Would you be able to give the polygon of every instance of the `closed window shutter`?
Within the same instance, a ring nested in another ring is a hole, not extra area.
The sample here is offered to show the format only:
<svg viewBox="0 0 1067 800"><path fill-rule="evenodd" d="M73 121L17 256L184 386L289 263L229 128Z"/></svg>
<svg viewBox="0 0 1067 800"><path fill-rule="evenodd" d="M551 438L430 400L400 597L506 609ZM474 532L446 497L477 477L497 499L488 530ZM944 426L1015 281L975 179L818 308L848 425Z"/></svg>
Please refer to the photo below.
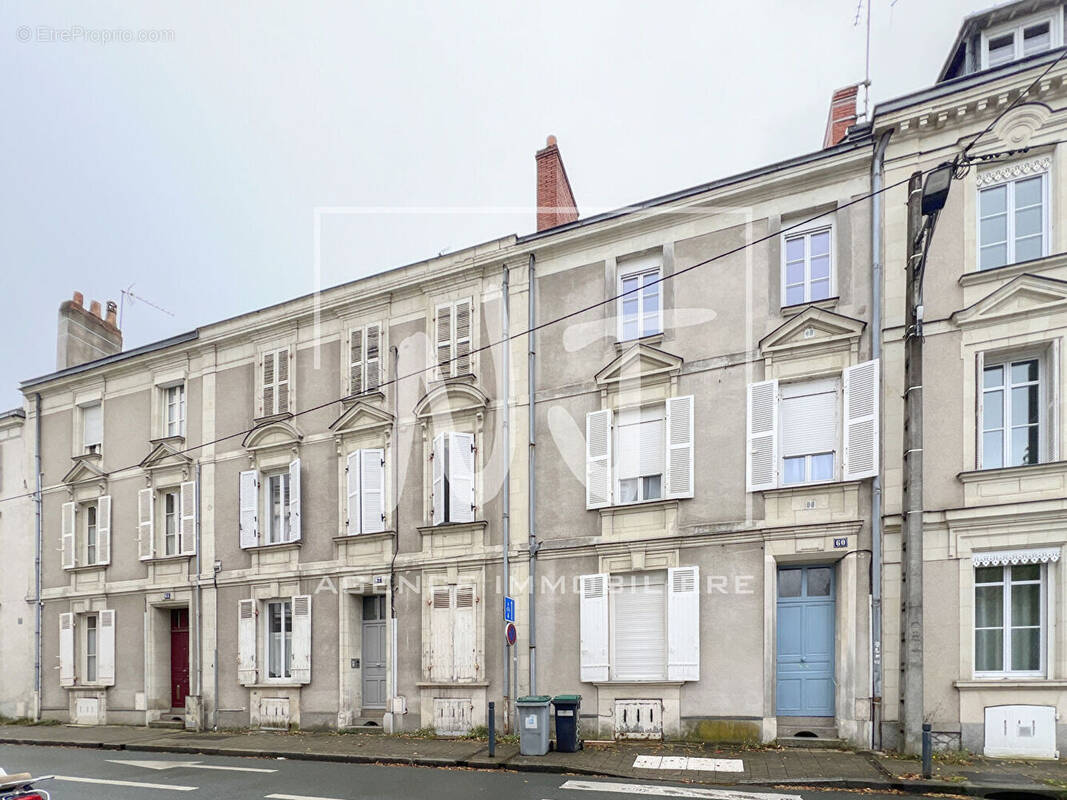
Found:
<svg viewBox="0 0 1067 800"><path fill-rule="evenodd" d="M240 472L239 480L239 512L240 518L239 527L240 531L239 540L241 548L249 548L258 546L259 542L258 521L258 495L259 479L258 472L254 470Z"/></svg>
<svg viewBox="0 0 1067 800"><path fill-rule="evenodd" d="M269 416L276 413L276 391L275 387L276 377L276 352L268 352L263 357L263 374L262 407L260 416Z"/></svg>
<svg viewBox="0 0 1067 800"><path fill-rule="evenodd" d="M111 686L115 684L115 609L99 611L98 651L97 664L97 682L102 685Z"/></svg>
<svg viewBox="0 0 1067 800"><path fill-rule="evenodd" d="M450 436L447 469L449 489L449 521L455 523L471 522L475 519L474 508L474 434L452 432Z"/></svg>
<svg viewBox="0 0 1067 800"><path fill-rule="evenodd" d="M85 406L82 410L83 438L83 445L86 449L91 445L101 444L102 440L102 407L100 403L93 404L95 405Z"/></svg>
<svg viewBox="0 0 1067 800"><path fill-rule="evenodd" d="M111 537L110 533L111 523L111 496L101 496L97 502L96 558L96 564L101 565L106 565L110 563L110 549Z"/></svg>
<svg viewBox="0 0 1067 800"><path fill-rule="evenodd" d="M747 420L746 481L747 491L757 491L776 488L777 482L777 460L778 383L775 379L751 384L747 388Z"/></svg>
<svg viewBox="0 0 1067 800"><path fill-rule="evenodd" d="M472 315L472 304L470 300L464 300L455 303L455 358L453 375L464 375L472 372L471 357L472 328L473 324Z"/></svg>
<svg viewBox="0 0 1067 800"><path fill-rule="evenodd" d="M453 325L453 309L451 304L441 304L436 307L435 332L436 355L438 367L438 377L442 379L450 377L453 373L452 369Z"/></svg>
<svg viewBox="0 0 1067 800"><path fill-rule="evenodd" d="M785 458L838 451L838 412L839 404L836 380L819 380L787 385L780 388L780 412L779 457Z"/></svg>
<svg viewBox="0 0 1067 800"><path fill-rule="evenodd" d="M879 378L880 362L876 359L844 369L845 436L843 476L845 480L855 480L875 476L879 468Z"/></svg>
<svg viewBox="0 0 1067 800"><path fill-rule="evenodd" d="M312 630L311 595L292 596L292 637L291 674L293 682L305 684L310 683L311 677L311 650Z"/></svg>
<svg viewBox="0 0 1067 800"><path fill-rule="evenodd" d="M346 529L348 535L354 535L361 532L360 483L360 451L356 450L348 455L346 463L347 517Z"/></svg>
<svg viewBox="0 0 1067 800"><path fill-rule="evenodd" d="M76 549L75 542L76 520L76 504L72 502L63 503L61 515L61 541L62 565L64 569L73 569L76 565Z"/></svg>
<svg viewBox="0 0 1067 800"><path fill-rule="evenodd" d="M671 498L686 498L694 496L694 462L693 447L694 431L694 396L684 396L669 399L666 404L666 421L668 452L666 467L666 497Z"/></svg>
<svg viewBox="0 0 1067 800"><path fill-rule="evenodd" d="M372 533L384 531L384 449L367 449L361 451L361 476L360 483L361 529L363 533Z"/></svg>
<svg viewBox="0 0 1067 800"><path fill-rule="evenodd" d="M191 481L182 483L180 487L180 505L181 509L179 531L179 543L181 555L196 555L196 534L197 512L196 483Z"/></svg>
<svg viewBox="0 0 1067 800"><path fill-rule="evenodd" d="M586 477L587 508L591 509L609 506L612 500L611 483L611 442L612 410L593 411L587 415L586 434L586 448L587 452Z"/></svg>
<svg viewBox="0 0 1067 800"><path fill-rule="evenodd" d="M155 553L154 516L154 489L147 488L139 490L138 495L138 544L139 556L142 560L154 558Z"/></svg>
<svg viewBox="0 0 1067 800"><path fill-rule="evenodd" d="M460 681L477 679L477 638L476 611L477 599L474 586L461 585L455 588L455 606L453 618L454 662L454 679Z"/></svg>
<svg viewBox="0 0 1067 800"><path fill-rule="evenodd" d="M289 463L289 497L288 516L289 520L288 535L288 541L300 541L302 536L301 519L301 463L299 458Z"/></svg>
<svg viewBox="0 0 1067 800"><path fill-rule="evenodd" d="M451 606L452 588L445 586L433 588L431 604L430 632L431 636L430 659L430 680L440 682L452 681L453 659L453 639Z"/></svg>
<svg viewBox="0 0 1067 800"><path fill-rule="evenodd" d="M445 511L445 448L446 434L439 434L434 437L432 451L432 470L431 521L433 525L438 525L447 521Z"/></svg>
<svg viewBox="0 0 1067 800"><path fill-rule="evenodd" d="M70 613L60 613L59 618L59 651L60 685L65 687L74 685L75 681L75 628L74 615Z"/></svg>
<svg viewBox="0 0 1067 800"><path fill-rule="evenodd" d="M580 679L585 682L607 681L609 665L608 656L608 590L609 574L596 574L580 576Z"/></svg>
<svg viewBox="0 0 1067 800"><path fill-rule="evenodd" d="M290 405L291 399L289 374L290 372L290 357L288 349L283 349L276 352L277 366L277 408L275 413L282 413L290 411Z"/></svg>
<svg viewBox="0 0 1067 800"><path fill-rule="evenodd" d="M699 567L692 566L668 569L667 619L668 637L667 681L699 681L700 651L700 592Z"/></svg>
<svg viewBox="0 0 1067 800"><path fill-rule="evenodd" d="M364 332L362 328L351 330L350 339L350 395L360 395L364 390L363 374L364 370L364 358L363 354Z"/></svg>
<svg viewBox="0 0 1067 800"><path fill-rule="evenodd" d="M379 388L381 381L381 326L377 324L367 325L366 332L366 378L365 383L366 391L372 391Z"/></svg>
<svg viewBox="0 0 1067 800"><path fill-rule="evenodd" d="M651 576L637 576L632 584L626 581L621 588L612 591L612 600L614 604L613 618L616 624L612 626L614 655L611 661L611 674L614 679L629 680L662 680L666 670L666 635L664 613L664 587L661 575L656 583Z"/></svg>
<svg viewBox="0 0 1067 800"><path fill-rule="evenodd" d="M244 685L255 684L257 679L257 662L256 613L255 600L251 599L239 600L238 621L238 672L239 682Z"/></svg>

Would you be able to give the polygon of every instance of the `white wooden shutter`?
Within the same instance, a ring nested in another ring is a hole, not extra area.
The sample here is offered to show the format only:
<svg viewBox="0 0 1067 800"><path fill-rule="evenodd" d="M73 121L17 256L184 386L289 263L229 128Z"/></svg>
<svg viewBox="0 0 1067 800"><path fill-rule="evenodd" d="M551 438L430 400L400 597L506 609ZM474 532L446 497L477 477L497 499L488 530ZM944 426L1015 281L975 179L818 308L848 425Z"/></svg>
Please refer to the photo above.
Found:
<svg viewBox="0 0 1067 800"><path fill-rule="evenodd" d="M453 587L441 586L433 588L430 615L430 636L431 640L429 669L431 681L446 682L453 680L453 653L452 606Z"/></svg>
<svg viewBox="0 0 1067 800"><path fill-rule="evenodd" d="M64 569L70 569L76 567L76 550L75 541L76 519L76 504L72 502L63 503L61 517L61 539L62 565Z"/></svg>
<svg viewBox="0 0 1067 800"><path fill-rule="evenodd" d="M110 686L115 685L115 610L109 609L99 611L97 671L97 683Z"/></svg>
<svg viewBox="0 0 1067 800"><path fill-rule="evenodd" d="M822 379L788 384L779 387L779 423L777 455L780 459L824 453L837 453L840 449L838 443L838 421L840 402L837 379Z"/></svg>
<svg viewBox="0 0 1067 800"><path fill-rule="evenodd" d="M347 516L346 529L348 535L354 535L361 532L360 487L360 467L361 451L357 450L348 454L346 461L346 487L347 501L346 512Z"/></svg>
<svg viewBox="0 0 1067 800"><path fill-rule="evenodd" d="M381 532L385 529L384 500L384 449L366 449L361 451L360 468L361 475L360 482L361 529L363 533Z"/></svg>
<svg viewBox="0 0 1067 800"><path fill-rule="evenodd" d="M276 413L276 352L268 352L263 355L262 368L262 406L260 416L269 416Z"/></svg>
<svg viewBox="0 0 1067 800"><path fill-rule="evenodd" d="M301 463L299 457L289 463L289 499L288 516L289 520L288 533L288 541L301 541L301 481L300 477L301 469Z"/></svg>
<svg viewBox="0 0 1067 800"><path fill-rule="evenodd" d="M593 411L587 415L586 434L586 447L587 453L586 478L587 508L591 509L609 506L612 500L611 452L612 424L612 410Z"/></svg>
<svg viewBox="0 0 1067 800"><path fill-rule="evenodd" d="M290 353L287 347L276 352L277 366L276 400L277 404L277 413L289 412L291 403L290 380Z"/></svg>
<svg viewBox="0 0 1067 800"><path fill-rule="evenodd" d="M98 498L97 505L96 555L96 564L101 565L106 565L110 563L111 523L111 496L106 495Z"/></svg>
<svg viewBox="0 0 1067 800"><path fill-rule="evenodd" d="M350 337L350 395L360 395L364 390L363 374L364 370L364 349L363 345L364 331L361 327L351 330Z"/></svg>
<svg viewBox="0 0 1067 800"><path fill-rule="evenodd" d="M451 304L446 303L437 305L435 316L435 336L436 356L438 368L438 378L450 378L454 373L452 368L453 326L453 308Z"/></svg>
<svg viewBox="0 0 1067 800"><path fill-rule="evenodd" d="M241 549L258 546L259 542L258 519L258 498L259 476L256 470L241 471L239 478L239 526L240 530L239 539Z"/></svg>
<svg viewBox="0 0 1067 800"><path fill-rule="evenodd" d="M379 388L381 381L381 327L378 323L366 326L366 376L365 383L366 391L372 391Z"/></svg>
<svg viewBox="0 0 1067 800"><path fill-rule="evenodd" d="M474 680L477 676L477 617L476 613L477 599L474 585L460 585L455 588L455 603L452 623L454 648L453 657L453 674L455 680Z"/></svg>
<svg viewBox="0 0 1067 800"><path fill-rule="evenodd" d="M191 481L182 483L180 487L180 513L179 536L179 547L182 555L196 555L196 534L197 512L196 483Z"/></svg>
<svg viewBox="0 0 1067 800"><path fill-rule="evenodd" d="M693 566L668 569L667 603L668 641L667 681L699 681L700 651L700 611L699 607L700 593L699 568Z"/></svg>
<svg viewBox="0 0 1067 800"><path fill-rule="evenodd" d="M75 680L75 652L74 648L75 636L75 616L71 613L59 613L59 650L60 686L74 686Z"/></svg>
<svg viewBox="0 0 1067 800"><path fill-rule="evenodd" d="M138 542L139 558L143 560L153 558L155 554L154 517L154 489L146 488L138 491Z"/></svg>
<svg viewBox="0 0 1067 800"><path fill-rule="evenodd" d="M844 369L844 405L845 409L843 475L843 480L854 480L876 476L879 466L879 360L875 359Z"/></svg>
<svg viewBox="0 0 1067 800"><path fill-rule="evenodd" d="M439 434L434 437L431 457L432 465L431 521L434 526L446 522L445 505L445 434Z"/></svg>
<svg viewBox="0 0 1067 800"><path fill-rule="evenodd" d="M693 447L694 431L694 396L684 396L668 399L666 405L666 433L667 443L666 476L666 497L671 498L681 498L694 497L694 464Z"/></svg>
<svg viewBox="0 0 1067 800"><path fill-rule="evenodd" d="M610 639L610 674L613 680L663 680L666 674L667 643L664 575L645 575L627 582L611 592L612 620Z"/></svg>
<svg viewBox="0 0 1067 800"><path fill-rule="evenodd" d="M238 672L239 682L244 685L254 684L257 680L257 624L256 601L252 599L239 600L238 641Z"/></svg>
<svg viewBox="0 0 1067 800"><path fill-rule="evenodd" d="M609 574L604 573L580 576L580 678L582 682L603 681L608 680L609 659L608 654L608 592Z"/></svg>
<svg viewBox="0 0 1067 800"><path fill-rule="evenodd" d="M472 329L474 322L472 318L472 304L470 300L462 300L455 303L455 328L454 345L455 351L454 355L455 359L453 370L453 375L463 375L471 373L472 369L471 356Z"/></svg>
<svg viewBox="0 0 1067 800"><path fill-rule="evenodd" d="M474 434L451 432L449 442L447 467L449 490L449 521L455 523L471 522L475 519L474 496L475 463L474 452Z"/></svg>
<svg viewBox="0 0 1067 800"><path fill-rule="evenodd" d="M777 464L778 382L773 380L749 384L747 388L747 422L746 483L748 492L775 488L777 484Z"/></svg>
<svg viewBox="0 0 1067 800"><path fill-rule="evenodd" d="M92 445L98 445L102 443L102 406L99 402L89 406L82 407L83 447L86 451Z"/></svg>
<svg viewBox="0 0 1067 800"><path fill-rule="evenodd" d="M292 596L292 627L291 675L294 682L306 684L311 682L311 640L312 636L311 615L311 595L306 595Z"/></svg>

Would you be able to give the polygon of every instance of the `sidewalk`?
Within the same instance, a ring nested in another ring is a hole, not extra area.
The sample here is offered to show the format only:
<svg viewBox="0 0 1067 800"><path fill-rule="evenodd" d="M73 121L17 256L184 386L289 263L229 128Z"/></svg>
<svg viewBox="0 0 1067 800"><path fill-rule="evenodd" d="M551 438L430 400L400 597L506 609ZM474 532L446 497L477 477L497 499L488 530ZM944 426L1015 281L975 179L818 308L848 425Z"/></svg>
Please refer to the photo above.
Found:
<svg viewBox="0 0 1067 800"><path fill-rule="evenodd" d="M983 796L998 791L1037 792L1049 797L1067 796L1067 763L1002 761L970 756L936 760L934 781L919 779L920 762L888 755L823 749L735 748L679 743L589 743L581 753L550 753L543 757L520 756L516 744L498 743L495 756L490 758L485 740L414 738L376 734L342 734L327 732L193 732L126 726L79 727L60 725L4 725L0 727L0 744L27 744L99 748L117 750L391 764L435 767L445 766L547 772L721 785L809 786L947 793ZM743 768L739 773L673 768L682 762L673 761L670 769L634 768L634 759L640 755L741 760Z"/></svg>

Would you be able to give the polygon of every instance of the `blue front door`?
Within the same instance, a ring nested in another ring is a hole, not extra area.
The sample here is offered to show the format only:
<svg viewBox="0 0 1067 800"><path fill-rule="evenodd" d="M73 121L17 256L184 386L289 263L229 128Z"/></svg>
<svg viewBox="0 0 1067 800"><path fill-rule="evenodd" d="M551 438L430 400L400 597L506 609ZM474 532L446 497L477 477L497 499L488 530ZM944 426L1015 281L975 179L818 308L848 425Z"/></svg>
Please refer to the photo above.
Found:
<svg viewBox="0 0 1067 800"><path fill-rule="evenodd" d="M834 569L831 565L782 568L778 572L776 701L777 716L834 716L834 626L835 611L834 588Z"/></svg>

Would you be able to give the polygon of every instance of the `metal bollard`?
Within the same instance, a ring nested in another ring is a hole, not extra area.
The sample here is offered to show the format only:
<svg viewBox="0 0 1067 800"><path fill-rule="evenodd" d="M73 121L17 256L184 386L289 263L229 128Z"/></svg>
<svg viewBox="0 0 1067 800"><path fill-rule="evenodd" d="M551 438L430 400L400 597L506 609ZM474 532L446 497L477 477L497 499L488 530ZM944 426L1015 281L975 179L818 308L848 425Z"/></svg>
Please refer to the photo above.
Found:
<svg viewBox="0 0 1067 800"><path fill-rule="evenodd" d="M932 727L930 723L923 723L921 744L922 750L922 775L924 779L930 779L932 776L932 735L931 731Z"/></svg>
<svg viewBox="0 0 1067 800"><path fill-rule="evenodd" d="M489 757L495 757L495 702L491 701L488 704L488 753Z"/></svg>

